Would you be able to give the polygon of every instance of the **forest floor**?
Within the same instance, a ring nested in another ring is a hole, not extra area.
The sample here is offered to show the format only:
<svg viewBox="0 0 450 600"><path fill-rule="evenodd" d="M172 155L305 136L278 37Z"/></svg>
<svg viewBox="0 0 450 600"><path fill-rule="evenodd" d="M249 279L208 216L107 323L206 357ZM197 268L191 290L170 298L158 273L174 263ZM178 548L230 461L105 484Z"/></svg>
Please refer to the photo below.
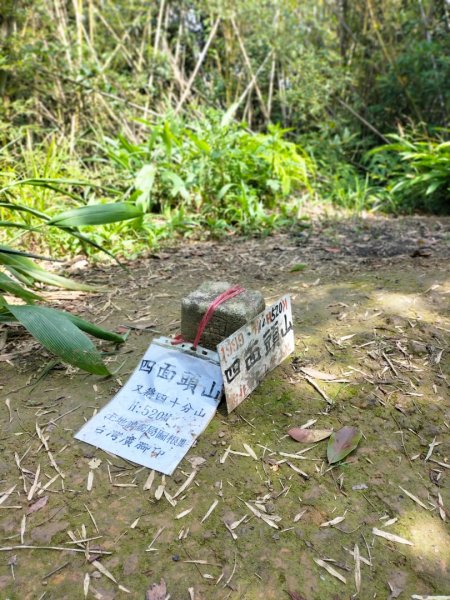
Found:
<svg viewBox="0 0 450 600"><path fill-rule="evenodd" d="M231 238L224 242L184 242L132 263L129 274L115 266L86 268L83 260L72 261L67 270L74 277L108 286L110 292L94 295L57 291L46 294L56 306L72 310L109 328L132 327L127 343L108 359L112 369L124 363L116 377L103 380L64 366L47 370L51 358L18 327L0 330L1 433L0 438L0 598L70 600L86 597L108 600L115 598L194 600L290 600L405 599L450 594L450 399L449 395L450 279L450 218L364 219L316 219L309 228L256 240ZM223 405L173 475L164 479L167 493L173 495L195 468L197 474L173 507L164 495L157 501L154 493L164 480L156 473L152 488L144 490L150 471L75 440L73 434L123 385L154 336L178 333L181 298L205 280L223 280L263 291L267 304L288 292L292 298L297 349L291 357L270 373L252 395L229 416ZM287 436L288 429L312 421L321 429L355 426L364 433L357 450L331 469L326 460L326 441L283 463L283 453L294 454L306 448ZM313 380L332 401L330 405L301 373L302 366L334 375L344 382ZM250 510L244 501L279 518L276 530ZM258 458L232 453L221 463L226 448L246 454L243 444L250 445ZM409 546L372 533L374 528L410 541ZM101 459L89 492L86 486L94 457ZM361 571L360 593L356 594L355 571ZM201 521L215 500L219 502L206 521ZM335 525L321 526L337 517L346 517ZM327 571L323 565L333 568L345 582ZM53 465L41 439L55 458ZM175 518L192 507L187 517ZM361 559L353 554L357 543Z"/></svg>

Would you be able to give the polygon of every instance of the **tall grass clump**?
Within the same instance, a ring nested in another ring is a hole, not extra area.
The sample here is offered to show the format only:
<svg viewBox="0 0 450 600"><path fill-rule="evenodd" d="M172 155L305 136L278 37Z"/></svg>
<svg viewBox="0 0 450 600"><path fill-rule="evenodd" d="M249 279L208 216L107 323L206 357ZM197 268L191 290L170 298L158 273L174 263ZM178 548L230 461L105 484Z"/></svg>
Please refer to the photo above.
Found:
<svg viewBox="0 0 450 600"><path fill-rule="evenodd" d="M411 212L419 210L435 213L450 213L450 143L447 139L450 129L441 129L435 137L420 135L416 132L395 134L388 135L392 143L375 148L368 153L369 166L372 180L385 187L391 201L391 209L400 212Z"/></svg>

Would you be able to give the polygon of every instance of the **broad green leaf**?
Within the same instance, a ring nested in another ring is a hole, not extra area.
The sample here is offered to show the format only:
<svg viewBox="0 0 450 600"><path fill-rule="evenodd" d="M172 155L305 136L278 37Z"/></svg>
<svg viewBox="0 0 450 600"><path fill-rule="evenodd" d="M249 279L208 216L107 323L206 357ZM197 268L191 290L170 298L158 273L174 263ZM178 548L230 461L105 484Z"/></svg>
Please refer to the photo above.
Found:
<svg viewBox="0 0 450 600"><path fill-rule="evenodd" d="M99 353L90 339L62 313L52 308L33 305L7 305L7 308L18 321L46 348L64 361L90 373L105 376L110 374Z"/></svg>
<svg viewBox="0 0 450 600"><path fill-rule="evenodd" d="M210 154L211 152L211 147L205 140L201 139L193 133L190 131L186 129L184 132L187 137L191 140L198 149L206 154Z"/></svg>
<svg viewBox="0 0 450 600"><path fill-rule="evenodd" d="M90 334L97 338L118 343L124 343L125 341L124 337L114 332L106 330L77 316L72 314L65 311L59 311L63 314L75 325L80 329L85 332Z"/></svg>
<svg viewBox="0 0 450 600"><path fill-rule="evenodd" d="M222 186L217 195L217 199L220 200L222 200L231 188L235 187L235 184L233 183L229 183Z"/></svg>
<svg viewBox="0 0 450 600"><path fill-rule="evenodd" d="M142 206L145 211L149 210L151 204L150 200L157 170L155 165L151 164L146 164L137 173L134 183L134 187L141 192L137 200L138 204Z"/></svg>
<svg viewBox="0 0 450 600"><path fill-rule="evenodd" d="M35 300L42 300L41 296L38 295L24 288L5 274L0 272L0 290L20 298L28 302L32 302Z"/></svg>
<svg viewBox="0 0 450 600"><path fill-rule="evenodd" d="M99 225L136 218L142 215L142 209L132 204L124 202L117 202L119 203L89 205L65 211L54 217L49 221L49 225L54 225L64 227L75 227L91 225Z"/></svg>
<svg viewBox="0 0 450 600"><path fill-rule="evenodd" d="M171 195L174 197L179 194L186 200L189 200L189 194L186 188L185 183L179 175L172 171L168 170L164 170L163 175L164 179L168 180L172 183Z"/></svg>
<svg viewBox="0 0 450 600"><path fill-rule="evenodd" d="M99 291L96 287L81 283L47 271L25 256L13 256L0 252L0 264L2 264L15 276L22 275L27 279L26 284L30 280L38 281L45 284L60 287L71 290L92 291Z"/></svg>
<svg viewBox="0 0 450 600"><path fill-rule="evenodd" d="M328 462L331 464L341 461L357 447L363 434L357 429L353 427L346 426L331 435L327 449L327 454Z"/></svg>

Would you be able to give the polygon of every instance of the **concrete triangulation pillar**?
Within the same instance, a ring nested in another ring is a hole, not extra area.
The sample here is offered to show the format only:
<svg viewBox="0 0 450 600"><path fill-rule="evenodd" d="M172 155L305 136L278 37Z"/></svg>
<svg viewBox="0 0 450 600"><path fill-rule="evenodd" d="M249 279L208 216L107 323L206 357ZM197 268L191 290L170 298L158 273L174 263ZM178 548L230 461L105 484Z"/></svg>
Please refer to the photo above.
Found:
<svg viewBox="0 0 450 600"><path fill-rule="evenodd" d="M199 343L204 347L215 351L218 344L241 327L249 322L265 308L265 301L260 291L246 290L245 291L218 306L204 331ZM196 336L200 321L215 298L233 286L229 282L206 282L182 300L181 317L181 334L186 341L193 342Z"/></svg>

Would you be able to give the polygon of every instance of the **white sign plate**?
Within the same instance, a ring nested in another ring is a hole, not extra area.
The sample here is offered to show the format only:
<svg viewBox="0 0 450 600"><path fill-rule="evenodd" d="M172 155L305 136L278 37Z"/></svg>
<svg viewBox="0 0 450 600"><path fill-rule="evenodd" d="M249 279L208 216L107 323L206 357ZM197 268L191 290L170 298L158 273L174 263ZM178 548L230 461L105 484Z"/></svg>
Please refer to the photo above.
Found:
<svg viewBox="0 0 450 600"><path fill-rule="evenodd" d="M171 475L198 435L204 430L216 411L222 392L222 377L216 353L200 348L194 353L185 350L184 344L179 347L170 346L170 341L163 339L155 341L150 345L135 371L125 385L106 406L77 432L76 438L126 459L166 474Z"/></svg>
<svg viewBox="0 0 450 600"><path fill-rule="evenodd" d="M274 368L293 352L295 344L292 317L291 303L289 295L285 295L258 315L252 322L244 326L219 344L217 348L222 372L228 412L233 410L257 387L267 372Z"/></svg>

